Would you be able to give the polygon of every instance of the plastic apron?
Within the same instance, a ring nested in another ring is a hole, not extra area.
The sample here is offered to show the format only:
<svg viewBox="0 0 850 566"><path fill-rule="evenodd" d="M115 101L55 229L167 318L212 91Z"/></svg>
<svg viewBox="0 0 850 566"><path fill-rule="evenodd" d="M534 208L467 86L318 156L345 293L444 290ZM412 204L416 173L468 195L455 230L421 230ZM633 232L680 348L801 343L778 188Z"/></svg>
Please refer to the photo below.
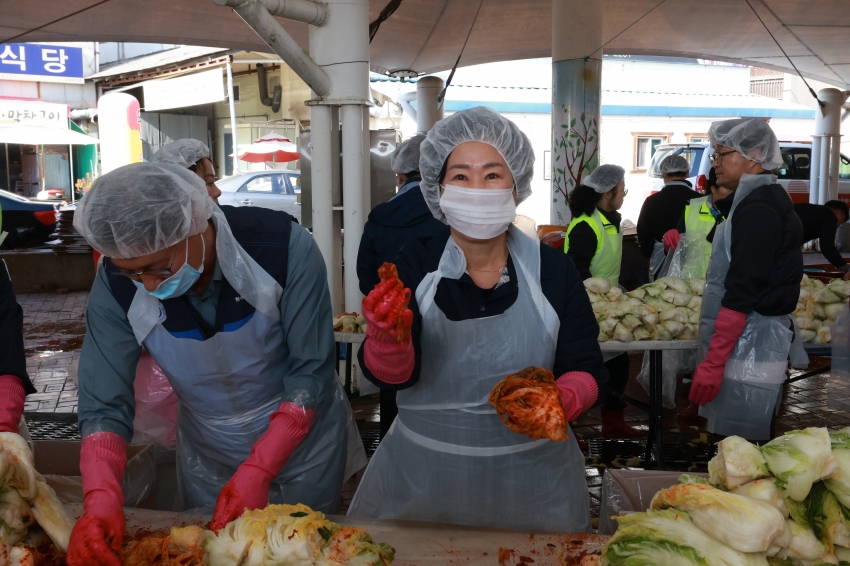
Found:
<svg viewBox="0 0 850 566"><path fill-rule="evenodd" d="M793 320L789 315L767 317L753 311L748 315L745 328L726 364L720 392L714 400L700 408L699 414L708 420L706 429L710 432L726 436L737 435L753 441L770 439L770 425L781 391L794 334L792 330ZM700 315L698 361L705 358L725 291L724 284L731 260L731 227L737 205L756 188L776 182L773 175L743 175L740 181L729 216L716 227ZM795 354L802 348L799 331L796 331Z"/></svg>
<svg viewBox="0 0 850 566"><path fill-rule="evenodd" d="M615 226L602 217L598 209L595 209L591 216L583 215L572 220L566 234L565 243L565 252L569 251L569 234L578 223L585 222L592 228L598 240L597 249L590 266L590 272L593 277L607 278L613 286L617 287L622 261L622 234L617 226Z"/></svg>
<svg viewBox="0 0 850 566"><path fill-rule="evenodd" d="M683 278L705 278L712 250L712 244L705 240L715 223L714 217L709 210L708 196L697 199L693 199L686 208L685 219L686 232L682 237L685 243L686 256L682 266Z"/></svg>
<svg viewBox="0 0 850 566"><path fill-rule="evenodd" d="M175 510L197 507L213 507L221 489L249 454L252 446L268 427L270 414L278 408L284 396L288 353L277 304L282 291L280 285L242 249L233 236L222 212L216 208L212 217L217 233L217 258L226 279L242 297L257 309L252 317L237 330L218 333L205 341L174 338L161 324L166 316L158 300L139 289L127 314L137 338L146 347L168 378L180 401L177 434L177 469L178 493ZM309 432L270 487L268 500L273 503L303 503L323 512L337 512L347 455L348 427L354 425L351 408L335 375L320 399L313 399L304 391L295 401L302 403L315 402L316 418Z"/></svg>
<svg viewBox="0 0 850 566"><path fill-rule="evenodd" d="M428 274L415 291L422 316L421 369L419 383L398 393L399 415L372 458L350 508L349 515L540 531L589 532L589 501L584 474L584 458L570 429L568 441L556 443L545 440L533 441L506 428L488 401L491 390L503 377L532 365L552 369L560 321L539 286L540 244L534 232L517 226L531 222L520 217L508 230L508 247L515 266L520 296L503 315L457 322L449 321L433 301L441 278L458 279L466 270L466 257L450 237L436 271Z"/></svg>

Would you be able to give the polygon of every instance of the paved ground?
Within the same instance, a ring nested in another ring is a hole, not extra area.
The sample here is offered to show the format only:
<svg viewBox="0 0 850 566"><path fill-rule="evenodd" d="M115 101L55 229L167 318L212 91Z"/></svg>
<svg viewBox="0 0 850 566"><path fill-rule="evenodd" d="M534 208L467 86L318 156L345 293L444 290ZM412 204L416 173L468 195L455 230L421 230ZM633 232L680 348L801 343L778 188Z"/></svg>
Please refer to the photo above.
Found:
<svg viewBox="0 0 850 566"><path fill-rule="evenodd" d="M84 311L88 296L87 292L67 293L22 293L18 299L24 310L24 329L28 371L38 392L27 398L25 411L44 413L76 413L77 397L74 362L78 358L85 331ZM776 433L811 426L838 428L850 425L850 413L832 410L827 407L827 385L829 373L786 385L780 410L776 423ZM586 462L586 475L594 516L598 516L602 473L608 467L641 467L643 447L640 441L602 440L599 409L594 409L573 422L574 432L589 441L590 447ZM667 468L685 471L703 471L714 450L711 440L704 430L705 421L701 419L685 422L677 420L675 410L665 410L664 428ZM352 399L353 411L370 457L377 446L380 416L376 396ZM626 418L634 427L647 428L647 417L638 409L627 407ZM640 400L647 400L646 394L635 380L631 378L626 394ZM687 406L688 385L680 383L677 394L678 409ZM345 486L343 497L346 507L356 488L356 479ZM636 376L641 364L641 354L630 357L632 378ZM829 358L813 358L811 368L829 365ZM793 371L792 377L802 372Z"/></svg>

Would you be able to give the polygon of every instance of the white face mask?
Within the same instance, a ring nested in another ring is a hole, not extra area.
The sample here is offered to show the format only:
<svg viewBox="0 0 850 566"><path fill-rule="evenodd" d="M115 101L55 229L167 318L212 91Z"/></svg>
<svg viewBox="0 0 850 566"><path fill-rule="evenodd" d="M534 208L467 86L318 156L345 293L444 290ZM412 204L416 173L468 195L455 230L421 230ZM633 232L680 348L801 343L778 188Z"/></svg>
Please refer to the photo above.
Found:
<svg viewBox="0 0 850 566"><path fill-rule="evenodd" d="M480 239L484 240L493 238L507 231L509 225L516 220L516 206L513 196L514 189L488 189L466 188L445 184L443 193L440 199L440 208L446 216L449 225L470 238Z"/></svg>

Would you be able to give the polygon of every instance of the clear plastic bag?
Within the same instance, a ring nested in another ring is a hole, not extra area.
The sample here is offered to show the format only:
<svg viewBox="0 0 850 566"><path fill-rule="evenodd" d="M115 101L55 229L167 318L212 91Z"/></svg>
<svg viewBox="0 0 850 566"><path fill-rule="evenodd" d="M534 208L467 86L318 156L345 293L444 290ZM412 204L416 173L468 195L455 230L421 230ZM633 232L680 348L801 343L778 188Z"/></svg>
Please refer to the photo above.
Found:
<svg viewBox="0 0 850 566"><path fill-rule="evenodd" d="M828 408L833 410L850 411L850 309L846 305L838 314L830 328L831 336L832 355L830 377L828 384Z"/></svg>
<svg viewBox="0 0 850 566"><path fill-rule="evenodd" d="M176 436L178 405L178 399L168 379L149 353L144 351L139 361L134 384L136 404L134 423L134 443L148 443L160 446L174 447L176 443Z"/></svg>
<svg viewBox="0 0 850 566"><path fill-rule="evenodd" d="M747 324L735 347L725 367L724 380L731 380L762 385L769 384L777 385L785 382L793 331L789 328L790 322L787 316L768 317L752 312L748 317Z"/></svg>
<svg viewBox="0 0 850 566"><path fill-rule="evenodd" d="M662 401L664 407L672 409L676 408L675 396L676 392L676 375L694 373L696 366L696 350L667 350L662 352ZM683 234L676 249L672 254L668 254L658 278L669 276L685 279L697 277L702 279L706 274L685 274L687 254L696 247L689 244L687 234ZM649 393L649 354L645 352L640 372L637 377L638 383Z"/></svg>

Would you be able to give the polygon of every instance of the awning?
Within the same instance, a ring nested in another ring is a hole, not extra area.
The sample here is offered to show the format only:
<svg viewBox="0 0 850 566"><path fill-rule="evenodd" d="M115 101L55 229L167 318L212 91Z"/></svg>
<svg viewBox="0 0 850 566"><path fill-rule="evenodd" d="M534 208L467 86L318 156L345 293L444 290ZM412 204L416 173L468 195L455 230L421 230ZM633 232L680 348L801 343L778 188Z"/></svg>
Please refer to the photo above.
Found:
<svg viewBox="0 0 850 566"><path fill-rule="evenodd" d="M28 145L85 145L98 144L99 140L90 136L70 130L21 126L16 127L0 128L0 143L8 143Z"/></svg>

